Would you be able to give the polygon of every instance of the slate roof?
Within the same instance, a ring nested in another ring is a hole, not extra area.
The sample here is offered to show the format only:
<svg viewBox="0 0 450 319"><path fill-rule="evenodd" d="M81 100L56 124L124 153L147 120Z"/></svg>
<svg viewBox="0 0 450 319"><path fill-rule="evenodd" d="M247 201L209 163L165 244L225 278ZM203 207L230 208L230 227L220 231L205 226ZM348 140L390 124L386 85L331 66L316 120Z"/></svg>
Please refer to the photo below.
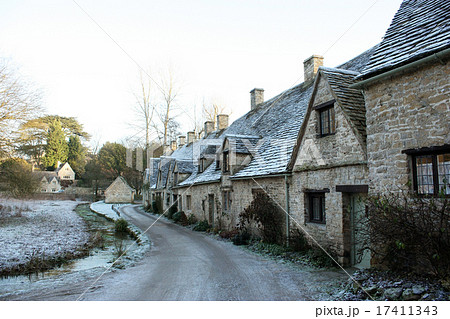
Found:
<svg viewBox="0 0 450 319"><path fill-rule="evenodd" d="M313 83L307 84L303 83L285 91L271 99L259 105L235 121L224 131L211 133L205 138L223 139L227 137L234 142L238 150L244 154L252 153L252 161L230 178L248 178L258 176L266 176L283 173L287 171L292 152L297 140L298 133L306 113L313 89ZM354 89L348 88L348 84L353 82L355 77L365 66L376 47L364 52L355 58L339 66L341 68L346 68L350 71L326 69L327 74L343 107L348 113L349 117L364 137L365 135L365 122L361 116L364 112L361 106L361 95L356 94ZM204 172L199 174L196 168L192 175L178 185L187 186L194 184L220 181L221 171L216 169L214 161ZM177 157L188 154L192 156L193 152L192 148L185 150L175 151L173 155ZM246 146L250 142L258 145L256 149L250 151ZM344 81L343 85L338 84L339 79Z"/></svg>
<svg viewBox="0 0 450 319"><path fill-rule="evenodd" d="M56 178L59 182L59 178L56 172L57 171L33 171L33 174L41 179L44 178L46 179L49 184L53 178Z"/></svg>
<svg viewBox="0 0 450 319"><path fill-rule="evenodd" d="M362 72L361 78L367 78L401 66L450 47L450 5L448 0L404 0L394 17L381 43Z"/></svg>
<svg viewBox="0 0 450 319"><path fill-rule="evenodd" d="M319 71L328 81L337 99L338 103L341 107L351 123L359 133L365 143L366 137L366 131L365 102L364 97L361 91L350 87L352 84L356 83L355 77L359 74L356 72L333 68L320 67Z"/></svg>
<svg viewBox="0 0 450 319"><path fill-rule="evenodd" d="M171 167L174 163L174 161L172 158L168 157L161 157L160 160L159 175L160 173L161 178L160 182L156 185L158 189L163 188L166 186L168 174Z"/></svg>
<svg viewBox="0 0 450 319"><path fill-rule="evenodd" d="M152 158L150 164L151 165L150 168L146 169L147 179L149 179L149 182L150 188L156 188L157 178L158 170L159 166L160 158Z"/></svg>
<svg viewBox="0 0 450 319"><path fill-rule="evenodd" d="M193 172L196 168L196 167L192 161L189 161L177 160L177 163L178 173L184 174L193 173Z"/></svg>

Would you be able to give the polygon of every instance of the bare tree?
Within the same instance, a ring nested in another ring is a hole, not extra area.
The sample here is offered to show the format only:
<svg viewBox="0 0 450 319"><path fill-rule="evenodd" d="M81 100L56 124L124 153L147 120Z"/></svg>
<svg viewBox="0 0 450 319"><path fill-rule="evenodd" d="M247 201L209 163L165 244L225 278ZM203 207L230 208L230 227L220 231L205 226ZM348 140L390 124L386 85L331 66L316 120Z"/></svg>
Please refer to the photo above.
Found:
<svg viewBox="0 0 450 319"><path fill-rule="evenodd" d="M0 156L11 155L18 140L17 131L19 125L36 116L40 110L40 94L18 76L17 71L12 69L3 59L0 59Z"/></svg>
<svg viewBox="0 0 450 319"><path fill-rule="evenodd" d="M216 101L214 101L211 103L205 103L205 101L203 102L202 111L202 115L205 121L210 121L214 123L214 127L216 127L217 115L222 114L227 114L231 115L231 111L228 111L227 108Z"/></svg>
<svg viewBox="0 0 450 319"><path fill-rule="evenodd" d="M170 67L166 72L162 74L160 83L160 87L162 95L163 103L161 110L160 117L163 127L162 141L163 145L167 145L168 141L169 129L169 124L173 121L172 114L174 110L175 106L175 101L179 92L179 89L176 83L174 73Z"/></svg>
<svg viewBox="0 0 450 319"><path fill-rule="evenodd" d="M145 144L144 148L147 150L149 146L151 138L151 134L153 118L155 111L155 104L153 100L152 91L152 79L141 71L140 74L140 86L139 93L135 93L134 95L136 99L135 112L138 117L138 123L137 127L144 132L145 140Z"/></svg>

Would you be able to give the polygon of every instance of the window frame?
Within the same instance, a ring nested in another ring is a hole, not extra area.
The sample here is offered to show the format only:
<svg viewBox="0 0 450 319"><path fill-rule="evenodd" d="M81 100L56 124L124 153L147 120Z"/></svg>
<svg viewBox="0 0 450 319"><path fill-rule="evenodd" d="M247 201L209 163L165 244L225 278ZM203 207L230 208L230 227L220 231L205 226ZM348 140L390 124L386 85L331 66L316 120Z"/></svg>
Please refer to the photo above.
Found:
<svg viewBox="0 0 450 319"><path fill-rule="evenodd" d="M318 124L318 137L323 137L331 135L334 135L336 132L336 127L335 112L334 107L335 101L333 98L333 100L323 103L314 107L314 108L317 112ZM328 119L328 132L324 132L323 122L322 119L325 113L327 113Z"/></svg>
<svg viewBox="0 0 450 319"><path fill-rule="evenodd" d="M191 195L186 195L186 210L189 211L192 209L192 199Z"/></svg>
<svg viewBox="0 0 450 319"><path fill-rule="evenodd" d="M307 205L304 205L308 208L307 215L307 219L309 223L320 224L326 224L326 193L330 193L329 192L328 188L323 190L306 190L305 193L307 201ZM314 198L319 198L320 200L320 208L319 206L320 212L320 219L315 219L314 216Z"/></svg>
<svg viewBox="0 0 450 319"><path fill-rule="evenodd" d="M229 151L227 150L223 152L223 161L222 165L223 169L223 172L226 173L230 172L229 157Z"/></svg>
<svg viewBox="0 0 450 319"><path fill-rule="evenodd" d="M440 195L439 173L438 160L438 155L450 155L450 150L445 151L427 152L411 154L412 169L413 179L413 188L415 193L419 196L431 196L435 197ZM419 193L419 186L418 179L419 179L417 167L417 159L421 157L431 157L431 162L433 193ZM445 197L450 197L450 194L444 194Z"/></svg>
<svg viewBox="0 0 450 319"><path fill-rule="evenodd" d="M231 211L232 200L231 197L231 190L223 190L222 193L223 206L223 210L224 212L228 212Z"/></svg>

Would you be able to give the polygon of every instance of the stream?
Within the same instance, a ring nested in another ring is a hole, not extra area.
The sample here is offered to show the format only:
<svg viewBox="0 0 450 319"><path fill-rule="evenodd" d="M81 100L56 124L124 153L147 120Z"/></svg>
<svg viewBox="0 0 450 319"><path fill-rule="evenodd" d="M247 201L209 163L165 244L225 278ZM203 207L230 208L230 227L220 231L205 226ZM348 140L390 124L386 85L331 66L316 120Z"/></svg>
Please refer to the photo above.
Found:
<svg viewBox="0 0 450 319"><path fill-rule="evenodd" d="M0 300L19 294L46 289L50 289L66 285L98 276L98 275L111 268L112 271L126 267L133 262L127 258L127 255L132 255L139 247L129 235L125 235L115 234L113 222L93 212L89 209L89 205L81 205L76 208L76 212L85 220L92 235L97 238L96 244L91 250L88 256L78 259L72 260L56 268L33 274L27 275L21 275L5 277L0 279ZM126 255L113 265L113 263L117 256L117 252L122 249L127 249Z"/></svg>

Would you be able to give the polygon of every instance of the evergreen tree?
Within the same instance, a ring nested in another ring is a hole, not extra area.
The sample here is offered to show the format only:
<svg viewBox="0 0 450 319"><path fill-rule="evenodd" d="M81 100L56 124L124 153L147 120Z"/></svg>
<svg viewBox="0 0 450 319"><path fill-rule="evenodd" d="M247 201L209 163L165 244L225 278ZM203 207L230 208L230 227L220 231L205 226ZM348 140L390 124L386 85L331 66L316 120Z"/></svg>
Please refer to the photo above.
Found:
<svg viewBox="0 0 450 319"><path fill-rule="evenodd" d="M59 160L62 163L67 161L68 153L68 147L63 130L62 129L61 123L57 118L50 123L47 138L47 143L45 147L45 155L43 159L43 162L46 167L56 169Z"/></svg>
<svg viewBox="0 0 450 319"><path fill-rule="evenodd" d="M86 163L85 157L87 149L82 145L79 136L73 135L69 138L68 145L68 156L67 160L70 165L75 172L78 179L84 172Z"/></svg>

